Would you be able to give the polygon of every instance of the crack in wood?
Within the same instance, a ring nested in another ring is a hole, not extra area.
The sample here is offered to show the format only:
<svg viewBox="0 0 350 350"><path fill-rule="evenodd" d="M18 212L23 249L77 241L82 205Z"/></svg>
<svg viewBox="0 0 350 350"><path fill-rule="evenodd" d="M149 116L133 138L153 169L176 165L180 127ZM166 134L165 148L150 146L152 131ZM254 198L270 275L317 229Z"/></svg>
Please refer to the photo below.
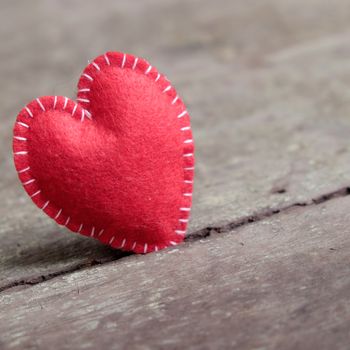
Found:
<svg viewBox="0 0 350 350"><path fill-rule="evenodd" d="M318 205L328 201L350 195L350 187L344 187L336 191L326 194L320 196L305 202L297 202L284 207L273 209L269 208L248 216L236 220L227 224L219 226L210 226L191 233L185 238L185 241L190 242L209 237L213 234L218 234L228 232L249 224L258 222L278 214L287 212L297 208ZM0 287L0 293L19 286L33 286L52 279L61 276L85 269L93 266L100 265L121 259L132 254L132 253L125 252L117 257L106 257L105 259L99 260L94 259L90 261L59 271L35 277L31 277L12 282L4 286Z"/></svg>
<svg viewBox="0 0 350 350"><path fill-rule="evenodd" d="M103 264L112 261L117 260L122 257L124 257L131 254L126 253L117 259L110 258L109 260L108 258L101 260L92 260L88 262L81 264L77 264L77 265L64 270L59 271L35 277L29 277L25 279L18 280L1 287L0 288L0 293L9 289L20 286L32 286L52 279L59 276L71 273L90 267Z"/></svg>
<svg viewBox="0 0 350 350"><path fill-rule="evenodd" d="M257 213L247 216L238 219L230 223L219 226L213 226L207 227L190 234L186 239L186 241L194 241L198 239L205 238L211 235L211 234L228 232L236 229L242 226L261 221L272 216L283 212L287 212L295 208L300 207L307 207L315 205L319 205L330 200L350 195L350 187L344 187L336 191L326 194L320 196L305 202L297 202L284 207L273 209L269 208L262 210Z"/></svg>

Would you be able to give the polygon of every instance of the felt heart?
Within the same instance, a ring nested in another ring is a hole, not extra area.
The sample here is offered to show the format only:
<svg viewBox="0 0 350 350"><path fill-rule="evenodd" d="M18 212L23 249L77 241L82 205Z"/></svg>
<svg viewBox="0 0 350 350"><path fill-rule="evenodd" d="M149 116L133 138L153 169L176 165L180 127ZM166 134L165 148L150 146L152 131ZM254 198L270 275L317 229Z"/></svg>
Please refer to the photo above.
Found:
<svg viewBox="0 0 350 350"><path fill-rule="evenodd" d="M35 99L20 112L15 123L13 144L15 165L24 188L37 206L58 223L77 233L93 237L116 248L143 254L177 244L183 240L191 208L194 170L194 148L188 112L169 81L145 60L124 53L107 53L97 58L85 68L78 85L78 97L76 102L66 97L56 96L46 96Z"/></svg>

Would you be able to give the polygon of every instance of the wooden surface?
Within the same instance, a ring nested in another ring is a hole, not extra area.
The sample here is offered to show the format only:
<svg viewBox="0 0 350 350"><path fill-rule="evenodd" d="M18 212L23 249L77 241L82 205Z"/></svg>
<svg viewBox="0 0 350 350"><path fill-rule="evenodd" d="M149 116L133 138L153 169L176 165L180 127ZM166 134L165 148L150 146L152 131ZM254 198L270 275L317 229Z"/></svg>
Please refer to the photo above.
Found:
<svg viewBox="0 0 350 350"><path fill-rule="evenodd" d="M92 2L32 1L5 0L1 2L0 73L2 87L0 97L0 194L3 199L0 211L0 349L136 348L261 349L347 349L350 342L350 292L349 239L350 131L350 3L346 0L328 1L324 0L180 1L161 0ZM145 256L127 255L58 227L35 208L19 185L11 160L11 130L17 111L35 96L51 94L74 96L77 80L87 61L107 50L125 51L146 57L170 78L186 102L191 113L197 149L197 169L193 213L186 243L174 249Z"/></svg>
<svg viewBox="0 0 350 350"><path fill-rule="evenodd" d="M63 349L78 348L100 348L161 349L168 348L225 349L233 347L239 349L349 349L350 312L349 293L350 278L348 258L350 246L350 240L344 233L350 219L350 197L337 199L315 206L295 209L224 234L192 242L180 247L147 256L129 256L119 261L61 276L29 288L4 291L1 296L0 330L3 343L11 347L37 348L47 349L53 344Z"/></svg>

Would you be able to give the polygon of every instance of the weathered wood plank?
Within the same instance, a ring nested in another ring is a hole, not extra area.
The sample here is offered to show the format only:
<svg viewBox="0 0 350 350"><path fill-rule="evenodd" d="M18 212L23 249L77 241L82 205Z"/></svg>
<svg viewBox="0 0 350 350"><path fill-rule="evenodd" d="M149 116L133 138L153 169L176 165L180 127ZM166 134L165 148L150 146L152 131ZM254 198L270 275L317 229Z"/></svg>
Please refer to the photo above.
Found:
<svg viewBox="0 0 350 350"><path fill-rule="evenodd" d="M309 201L315 197L348 185L350 170L348 136L350 132L350 101L346 92L350 82L350 48L347 34L350 27L347 19L348 1L338 0L331 5L326 1L276 0L256 1L203 1L199 7L197 2L152 0L134 3L129 1L106 1L103 7L78 1L68 7L61 2L34 1L30 3L3 1L0 17L4 29L0 33L2 43L0 73L5 88L0 96L0 113L3 119L0 131L0 170L1 174L0 193L3 200L0 210L0 288L23 279L30 281L96 260L115 258L119 253L59 228L34 207L19 186L11 161L11 128L16 113L23 104L39 94L64 94L70 96L86 59L111 49L125 50L146 56L170 76L187 102L192 113L198 155L195 200L190 233L211 225L223 225L266 208L279 208L297 202Z"/></svg>
<svg viewBox="0 0 350 350"><path fill-rule="evenodd" d="M348 349L350 341L350 268L348 256L350 241L348 226L350 219L350 197L346 197L304 208L296 208L263 221L243 227L233 232L186 244L182 247L145 256L133 256L102 266L90 268L24 289L6 291L0 294L0 339L4 349L28 348L43 349L51 348L60 349L126 349L177 349L181 348L212 349Z"/></svg>

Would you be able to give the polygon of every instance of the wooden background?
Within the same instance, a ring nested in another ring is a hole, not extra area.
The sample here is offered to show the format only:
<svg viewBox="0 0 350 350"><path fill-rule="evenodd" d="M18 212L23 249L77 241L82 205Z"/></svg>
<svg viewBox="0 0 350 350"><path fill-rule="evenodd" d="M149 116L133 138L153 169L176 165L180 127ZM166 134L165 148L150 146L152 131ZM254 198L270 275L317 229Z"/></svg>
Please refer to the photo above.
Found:
<svg viewBox="0 0 350 350"><path fill-rule="evenodd" d="M0 175L0 349L345 349L350 349L350 84L350 2L346 0L210 0L78 1L1 0L0 9ZM145 57L169 77L187 104L191 114L197 149L197 165L194 208L186 242L180 246L153 254L136 256L115 251L92 240L75 235L56 225L31 203L19 184L11 159L11 130L17 113L23 105L39 95L66 95L74 98L77 80L88 60L108 50L124 51Z"/></svg>

